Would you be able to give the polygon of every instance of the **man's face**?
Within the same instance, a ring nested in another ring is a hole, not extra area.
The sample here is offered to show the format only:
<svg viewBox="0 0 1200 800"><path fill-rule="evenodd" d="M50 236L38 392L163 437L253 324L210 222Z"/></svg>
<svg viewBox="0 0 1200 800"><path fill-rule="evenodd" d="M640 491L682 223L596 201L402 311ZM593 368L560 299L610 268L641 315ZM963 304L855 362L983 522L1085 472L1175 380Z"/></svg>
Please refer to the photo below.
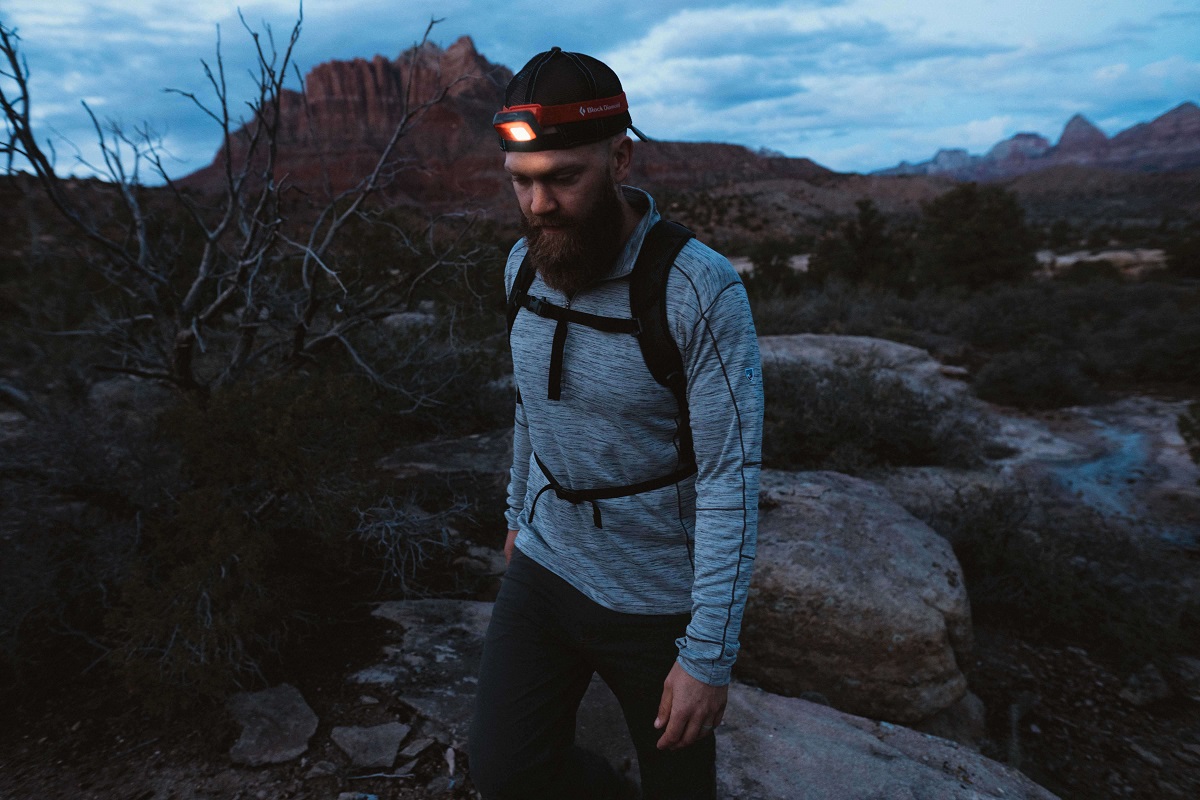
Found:
<svg viewBox="0 0 1200 800"><path fill-rule="evenodd" d="M522 215L522 232L528 243L530 257L542 278L551 287L569 295L606 274L623 244L622 206L617 191L618 172L626 172L613 157L612 140L565 150L506 154L505 169L510 175Z"/></svg>

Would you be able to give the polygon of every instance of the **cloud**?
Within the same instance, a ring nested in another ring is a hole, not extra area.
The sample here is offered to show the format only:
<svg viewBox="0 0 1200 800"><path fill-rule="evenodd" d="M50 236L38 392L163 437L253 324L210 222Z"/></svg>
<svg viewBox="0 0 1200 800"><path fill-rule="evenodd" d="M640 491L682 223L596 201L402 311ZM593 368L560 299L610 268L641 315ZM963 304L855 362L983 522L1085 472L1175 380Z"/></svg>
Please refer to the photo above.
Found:
<svg viewBox="0 0 1200 800"><path fill-rule="evenodd" d="M431 36L443 46L466 33L489 60L515 68L551 45L592 53L612 64L623 78L639 129L664 138L729 141L811 157L834 168L866 170L930 157L938 147L967 147L977 152L1020 130L1054 133L1079 110L1106 128L1142 121L1200 94L1200 16L1183 0L1147 0L1139 5L1062 0L1050 5L1034 0L962 0L951 5L939 0L586 0L576 2L441 0L434 6L385 0L306 0L304 28L295 58L302 71L330 59L397 55L421 36L433 10L444 19ZM212 124L182 98L161 92L166 85L209 96L200 59L213 60L218 24L233 98L248 96L252 43L237 17L235 1L183 4L160 0L6 0L0 18L21 28L33 76L35 115L87 151L94 134L78 100L92 97L94 109L132 126L144 120L166 136L182 174L209 162L219 142ZM297 0L257 0L242 6L246 21L257 28L266 20L285 38L298 7Z"/></svg>

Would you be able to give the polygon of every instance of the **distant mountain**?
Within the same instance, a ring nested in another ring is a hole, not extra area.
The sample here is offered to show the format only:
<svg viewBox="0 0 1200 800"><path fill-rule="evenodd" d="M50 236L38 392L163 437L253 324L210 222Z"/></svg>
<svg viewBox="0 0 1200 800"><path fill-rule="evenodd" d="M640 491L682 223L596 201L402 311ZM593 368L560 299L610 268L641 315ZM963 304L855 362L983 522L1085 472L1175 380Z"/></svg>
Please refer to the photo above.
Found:
<svg viewBox="0 0 1200 800"><path fill-rule="evenodd" d="M924 203L953 187L956 180L1004 180L1018 194L1032 220L1069 218L1157 221L1165 214L1200 214L1200 167L1178 172L1188 164L1200 165L1200 109L1190 102L1149 123L1136 126L1110 139L1080 114L1070 120L1054 146L1037 134L1023 133L997 144L983 157L960 150L941 150L932 161L869 175L835 173L811 161L730 144L657 141L637 143L631 183L648 189L664 202L666 212L711 242L748 242L819 234L834 220L854 214L856 201L868 196L889 216L915 217ZM445 100L427 109L416 127L399 144L390 168L397 174L387 193L395 200L433 209L481 208L498 220L515 221L516 210L491 121L512 72L479 54L470 38L462 37L444 50L430 43L391 59L333 61L314 67L305 78L305 93L285 92L282 98L277 175L308 195L347 189L369 172L404 111L406 91L414 108L448 86ZM220 152L212 164L180 181L201 191L220 191L225 181ZM235 154L244 153L246 132L241 130L230 141ZM1114 171L1111 166L1137 170L1173 170L1170 174Z"/></svg>
<svg viewBox="0 0 1200 800"><path fill-rule="evenodd" d="M503 103L503 91L512 74L508 68L493 64L477 52L471 38L463 36L444 50L430 43L404 53L393 61L377 55L373 60L333 61L316 66L305 78L304 94L286 90L282 96L277 175L285 175L290 183L309 192L327 185L335 192L346 189L371 170L407 105L411 109L435 96L441 87L450 86L445 98L425 111L417 127L398 144L394 166L401 171L389 192L423 203L469 200L478 205L511 204L502 155L490 120ZM817 178L836 174L810 161L754 151L736 144L656 142L639 143L635 179L648 186L667 188L710 188L747 180ZM203 190L220 190L225 179L221 152L212 164L181 180L184 185ZM241 130L233 142L234 154L245 153L246 132Z"/></svg>
<svg viewBox="0 0 1200 800"><path fill-rule="evenodd" d="M1200 108L1194 102L1185 102L1150 122L1138 124L1110 138L1080 113L1069 119L1055 146L1037 133L1020 133L993 146L987 154L981 156L971 155L962 149L941 150L929 161L916 164L904 163L872 174L888 176L937 175L960 180L990 181L1008 179L1053 167L1070 165L1145 172L1166 172L1200 167Z"/></svg>

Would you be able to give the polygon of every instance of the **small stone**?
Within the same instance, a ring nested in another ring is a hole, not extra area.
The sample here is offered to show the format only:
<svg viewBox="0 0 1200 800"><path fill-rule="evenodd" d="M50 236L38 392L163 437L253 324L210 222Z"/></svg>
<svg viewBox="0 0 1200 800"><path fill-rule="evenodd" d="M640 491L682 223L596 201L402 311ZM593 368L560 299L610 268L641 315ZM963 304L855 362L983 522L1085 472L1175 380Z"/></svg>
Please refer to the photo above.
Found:
<svg viewBox="0 0 1200 800"><path fill-rule="evenodd" d="M1171 689L1159 670L1152 664L1148 664L1126 681L1124 688L1117 694L1121 699L1137 707L1144 707L1171 697Z"/></svg>
<svg viewBox="0 0 1200 800"><path fill-rule="evenodd" d="M426 784L425 791L427 794L436 796L441 795L449 791L454 785L454 780L445 775L439 775Z"/></svg>
<svg viewBox="0 0 1200 800"><path fill-rule="evenodd" d="M410 731L410 727L397 722L371 727L335 727L331 733L331 739L342 749L355 765L363 767L391 767L395 760L401 743Z"/></svg>
<svg viewBox="0 0 1200 800"><path fill-rule="evenodd" d="M360 696L360 704L366 706L373 705L377 705L380 701L376 698L366 695Z"/></svg>
<svg viewBox="0 0 1200 800"><path fill-rule="evenodd" d="M435 739L428 737L416 739L407 745L400 751L399 756L406 758L414 758L421 754L424 750L435 743Z"/></svg>
<svg viewBox="0 0 1200 800"><path fill-rule="evenodd" d="M338 771L336 765L328 761L319 761L314 763L307 773L303 776L304 780L309 780L329 776L334 774Z"/></svg>
<svg viewBox="0 0 1200 800"><path fill-rule="evenodd" d="M274 688L252 693L239 693L230 698L228 708L236 720L244 726L241 735L230 751L230 757L235 763L256 766L285 762L298 757L306 751L309 739L317 729L318 718L295 687L283 684Z"/></svg>
<svg viewBox="0 0 1200 800"><path fill-rule="evenodd" d="M1158 768L1162 768L1164 764L1163 760L1148 750L1134 743L1130 743L1130 749L1144 761L1152 766Z"/></svg>
<svg viewBox="0 0 1200 800"><path fill-rule="evenodd" d="M1170 678L1180 693L1195 701L1200 701L1200 659L1182 656L1176 658L1171 665Z"/></svg>

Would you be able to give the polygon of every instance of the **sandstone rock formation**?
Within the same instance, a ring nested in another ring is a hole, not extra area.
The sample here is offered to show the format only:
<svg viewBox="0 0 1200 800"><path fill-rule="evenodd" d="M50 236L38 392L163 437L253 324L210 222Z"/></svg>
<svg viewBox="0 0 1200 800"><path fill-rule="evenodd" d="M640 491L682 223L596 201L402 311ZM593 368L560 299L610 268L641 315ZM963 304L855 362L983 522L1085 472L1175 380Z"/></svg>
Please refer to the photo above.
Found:
<svg viewBox="0 0 1200 800"><path fill-rule="evenodd" d="M872 722L801 700L776 696L735 682L731 687L725 723L717 734L719 796L723 800L886 798L930 798L936 800L995 798L1050 800L1055 797L1016 771L945 740L885 723ZM430 600L381 604L375 613L403 627L378 672L393 670L409 656L423 659L423 670L397 669L389 690L397 700L416 708L426 729L443 732L439 741L461 745L460 735L468 729L475 676L491 604L462 601ZM577 741L619 766L636 763L619 707L605 687L594 682L580 710Z"/></svg>
<svg viewBox="0 0 1200 800"><path fill-rule="evenodd" d="M831 472L785 473L767 470L763 472L758 552L743 624L738 674L772 691L795 697L817 691L839 710L879 719L916 724L959 702L968 690L960 666L969 655L972 639L970 608L959 565L948 543L898 505L886 491L866 481Z"/></svg>
<svg viewBox="0 0 1200 800"><path fill-rule="evenodd" d="M286 174L290 183L313 192L328 185L335 193L353 186L372 170L382 149L405 114L445 92L444 100L422 111L418 127L400 142L393 161L402 171L390 193L426 203L452 200L487 207L497 205L511 212L506 177L491 118L503 102L503 91L513 73L506 67L493 64L477 52L471 39L465 35L444 50L430 42L390 60L378 55L370 60L332 61L317 66L306 76L303 94L289 90L282 93L279 146L279 174ZM735 181L774 179L814 179L835 174L807 159L772 157L738 145L654 141L640 146L634 182L660 188L703 188ZM223 154L219 152L213 164L183 179L182 184L211 191L224 185ZM246 132L242 130L234 141L235 158L244 152Z"/></svg>

